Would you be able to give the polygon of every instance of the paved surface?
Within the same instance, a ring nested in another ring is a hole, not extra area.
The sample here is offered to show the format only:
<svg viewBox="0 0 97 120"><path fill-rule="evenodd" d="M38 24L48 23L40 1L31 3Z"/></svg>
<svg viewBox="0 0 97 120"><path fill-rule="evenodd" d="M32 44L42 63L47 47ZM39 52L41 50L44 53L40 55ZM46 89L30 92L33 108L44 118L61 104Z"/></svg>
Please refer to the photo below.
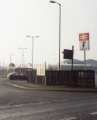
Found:
<svg viewBox="0 0 97 120"><path fill-rule="evenodd" d="M37 91L21 89L14 87L11 86L5 83L9 82L8 81L1 79L0 82L0 120L97 120L97 93L95 92L89 93L80 92L82 93L74 92L64 92L46 91Z"/></svg>
<svg viewBox="0 0 97 120"><path fill-rule="evenodd" d="M97 88L69 88L65 86L51 86L39 85L28 83L26 82L28 81L17 81L11 80L7 82L8 85L16 87L21 89L30 90L37 90L50 91L57 91L70 92L96 92L97 94Z"/></svg>

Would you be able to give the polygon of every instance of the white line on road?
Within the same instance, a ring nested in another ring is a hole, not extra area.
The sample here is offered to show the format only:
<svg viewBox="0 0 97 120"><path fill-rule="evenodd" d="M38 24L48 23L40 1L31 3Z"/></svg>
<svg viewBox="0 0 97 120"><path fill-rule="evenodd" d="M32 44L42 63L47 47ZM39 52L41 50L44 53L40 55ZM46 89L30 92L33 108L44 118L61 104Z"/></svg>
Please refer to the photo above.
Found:
<svg viewBox="0 0 97 120"><path fill-rule="evenodd" d="M11 84L15 87L21 88L25 89L26 87L15 84Z"/></svg>
<svg viewBox="0 0 97 120"><path fill-rule="evenodd" d="M78 118L76 117L68 117L70 118L65 118L59 120L76 120Z"/></svg>
<svg viewBox="0 0 97 120"><path fill-rule="evenodd" d="M91 115L97 115L97 112L93 112L91 113L89 114Z"/></svg>
<svg viewBox="0 0 97 120"><path fill-rule="evenodd" d="M9 103L9 105L1 106L0 105L0 110L3 109L7 109L16 108L29 106L34 105L38 105L49 104L51 102L46 101L48 102L41 102L35 103L31 103L19 104L10 105Z"/></svg>
<svg viewBox="0 0 97 120"><path fill-rule="evenodd" d="M0 120L3 119L7 119L12 118L10 119L22 116L29 116L34 114L38 114L42 113L51 112L55 109L51 108L44 108L46 109L41 110L43 109L39 110L30 110L32 109L27 110L29 109L25 110L24 108L24 112L22 109L22 112L18 111L13 110L15 109L11 110L7 110L6 113L4 110L1 115L1 112L0 115Z"/></svg>

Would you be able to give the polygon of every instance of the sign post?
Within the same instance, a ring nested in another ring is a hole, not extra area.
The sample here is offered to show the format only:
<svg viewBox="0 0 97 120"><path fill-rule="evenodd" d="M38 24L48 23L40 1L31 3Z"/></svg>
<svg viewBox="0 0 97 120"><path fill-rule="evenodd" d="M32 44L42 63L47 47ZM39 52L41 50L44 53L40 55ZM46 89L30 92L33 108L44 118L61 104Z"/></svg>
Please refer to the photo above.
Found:
<svg viewBox="0 0 97 120"><path fill-rule="evenodd" d="M72 72L73 70L73 62L74 50L74 46L72 46Z"/></svg>
<svg viewBox="0 0 97 120"><path fill-rule="evenodd" d="M89 33L80 33L79 36L80 47L81 48L79 49L84 51L84 62L86 66L86 50L89 50L90 49L89 46L90 48L89 43Z"/></svg>
<svg viewBox="0 0 97 120"><path fill-rule="evenodd" d="M65 59L71 59L72 61L72 65L71 69L73 70L73 58L74 50L74 46L72 46L72 50L66 49L65 48L63 52L64 58Z"/></svg>

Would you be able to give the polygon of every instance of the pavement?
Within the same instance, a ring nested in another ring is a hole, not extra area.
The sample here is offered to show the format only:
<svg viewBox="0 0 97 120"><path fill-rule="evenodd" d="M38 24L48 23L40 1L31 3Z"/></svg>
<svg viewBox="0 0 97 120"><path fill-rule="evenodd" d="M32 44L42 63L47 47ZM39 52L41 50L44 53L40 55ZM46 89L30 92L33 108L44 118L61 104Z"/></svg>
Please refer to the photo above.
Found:
<svg viewBox="0 0 97 120"><path fill-rule="evenodd" d="M63 92L67 90L70 91L70 90L74 91L70 88L66 88L64 85L63 88L61 86L56 86L57 90L61 87L62 90L64 88L65 89L61 92L51 91L39 90L42 86L43 89L43 86L39 85L34 85L29 83L29 84L25 81L13 81L1 78L0 81L0 120L34 120L47 120L75 120L97 120L97 93L91 92L67 92ZM51 90L52 87L55 89L55 87L54 86L48 86L48 89L45 90ZM47 86L44 87L47 88Z"/></svg>
<svg viewBox="0 0 97 120"><path fill-rule="evenodd" d="M49 85L51 86L45 85L40 85L29 83L26 82L28 81L22 81L16 80L18 81L13 80L15 81L10 80L6 83L9 85L20 89L28 90L32 90L47 91L57 91L61 92L59 91L63 92L61 91L66 92L97 92L97 88L80 88L68 87L63 85L59 86L53 86Z"/></svg>

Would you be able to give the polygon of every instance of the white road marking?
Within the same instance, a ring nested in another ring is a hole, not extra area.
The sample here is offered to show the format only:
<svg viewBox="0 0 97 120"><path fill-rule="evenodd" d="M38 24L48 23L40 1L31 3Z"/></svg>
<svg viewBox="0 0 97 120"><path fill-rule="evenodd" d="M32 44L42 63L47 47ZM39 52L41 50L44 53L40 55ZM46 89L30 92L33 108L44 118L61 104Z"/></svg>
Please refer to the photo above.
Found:
<svg viewBox="0 0 97 120"><path fill-rule="evenodd" d="M27 87L22 86L15 84L11 84L15 87L26 89Z"/></svg>
<svg viewBox="0 0 97 120"><path fill-rule="evenodd" d="M68 117L70 118L65 118L59 120L76 120L78 118L76 117Z"/></svg>
<svg viewBox="0 0 97 120"><path fill-rule="evenodd" d="M89 114L91 115L97 115L97 112L93 112L91 113Z"/></svg>
<svg viewBox="0 0 97 120"><path fill-rule="evenodd" d="M10 119L22 116L29 116L30 115L43 113L47 112L51 112L55 109L51 108L44 108L46 109L34 110L29 109L25 110L24 108L24 112L22 108L21 110L23 111L21 113L20 110L13 110L15 109L10 110L6 110L1 112L0 115L0 120L3 119L5 119L12 118ZM6 112L5 113L5 111L6 111Z"/></svg>
<svg viewBox="0 0 97 120"><path fill-rule="evenodd" d="M49 104L50 102L48 100L47 102L43 102L31 103L19 104L9 105L11 104L4 106L0 106L0 110L3 109L5 109L16 108L29 106L38 105Z"/></svg>

